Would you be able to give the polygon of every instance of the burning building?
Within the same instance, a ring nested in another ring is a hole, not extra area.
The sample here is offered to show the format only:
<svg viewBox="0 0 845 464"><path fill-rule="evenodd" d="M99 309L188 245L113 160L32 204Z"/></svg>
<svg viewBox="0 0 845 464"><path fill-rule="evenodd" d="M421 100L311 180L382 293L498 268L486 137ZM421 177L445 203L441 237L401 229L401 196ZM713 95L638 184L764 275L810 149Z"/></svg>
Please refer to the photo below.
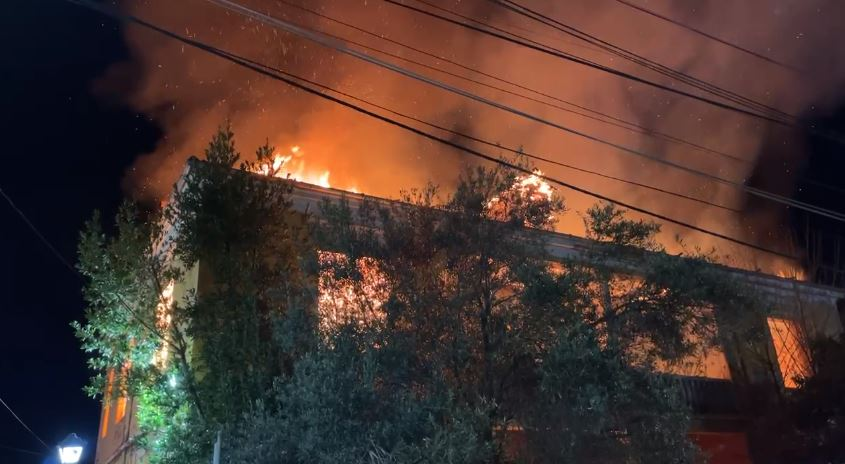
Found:
<svg viewBox="0 0 845 464"><path fill-rule="evenodd" d="M769 329L762 348L768 360L749 359L749 354L728 344L709 349L687 363L659 368L679 381L684 398L695 415L690 437L710 456L713 463L750 463L747 428L761 406L757 400L761 389L788 389L796 386L795 379L810 373L810 358L807 341L810 337L839 335L843 330L842 315L837 309L845 297L845 290L817 285L808 282L713 264L723 273L754 288L769 310L764 326ZM107 394L103 405L96 464L144 462L143 451L133 445L138 431L134 418L135 408L132 397L111 394L111 390L119 387L119 376L112 372L108 378ZM284 168L296 151L290 156L271 158L257 168L258 182L285 182L293 186L289 196L294 214L319 216L322 202L345 199L354 211L366 201L363 195L293 180L298 174ZM324 280L343 278L321 273L317 304L322 324L330 324L345 319L347 307L366 304L368 317L378 318L380 306L386 297L380 282L380 271L376 260L361 258L357 264L363 276L365 302L359 301L360 293L331 293L322 285ZM587 258L595 243L588 239L550 231L524 229L529 234L545 234L547 260L560 262ZM195 291L201 295L210 278L201 263L185 273L182 279L163 289L162 306L155 311L162 329L171 323L167 305ZM547 198L547 188L534 175L518 179L517 190L532 198ZM202 161L191 159L177 187L184 186L184 179L202 166ZM322 251L320 260L344 260L346 256ZM619 274L636 275L636 268L620 262ZM155 357L154 363L167 363L168 354L163 348ZM490 205L493 212L499 211L495 205Z"/></svg>

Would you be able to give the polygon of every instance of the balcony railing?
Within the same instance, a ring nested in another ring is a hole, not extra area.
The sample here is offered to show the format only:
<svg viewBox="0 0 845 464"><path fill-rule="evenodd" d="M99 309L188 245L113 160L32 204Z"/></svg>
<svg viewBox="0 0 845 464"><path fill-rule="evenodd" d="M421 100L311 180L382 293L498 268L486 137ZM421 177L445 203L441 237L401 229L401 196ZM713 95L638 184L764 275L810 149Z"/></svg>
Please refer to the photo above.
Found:
<svg viewBox="0 0 845 464"><path fill-rule="evenodd" d="M735 388L731 380L714 379L699 377L678 376L676 378L680 385L683 397L695 415L739 415Z"/></svg>

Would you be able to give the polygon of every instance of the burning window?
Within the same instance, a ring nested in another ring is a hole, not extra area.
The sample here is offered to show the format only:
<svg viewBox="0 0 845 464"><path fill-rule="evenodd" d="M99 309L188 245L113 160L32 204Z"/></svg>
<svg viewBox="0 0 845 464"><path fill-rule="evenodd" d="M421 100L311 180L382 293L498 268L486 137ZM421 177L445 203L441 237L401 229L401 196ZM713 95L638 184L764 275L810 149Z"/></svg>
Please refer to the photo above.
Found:
<svg viewBox="0 0 845 464"><path fill-rule="evenodd" d="M779 367L785 387L790 388L797 387L796 378L809 376L809 362L802 332L797 324L791 320L771 317L767 319Z"/></svg>
<svg viewBox="0 0 845 464"><path fill-rule="evenodd" d="M358 258L353 267L345 254L320 251L318 257L320 266L318 307L321 329L326 330L350 322L361 324L384 319L382 306L387 299L389 292L385 275L379 268L377 260L370 258Z"/></svg>

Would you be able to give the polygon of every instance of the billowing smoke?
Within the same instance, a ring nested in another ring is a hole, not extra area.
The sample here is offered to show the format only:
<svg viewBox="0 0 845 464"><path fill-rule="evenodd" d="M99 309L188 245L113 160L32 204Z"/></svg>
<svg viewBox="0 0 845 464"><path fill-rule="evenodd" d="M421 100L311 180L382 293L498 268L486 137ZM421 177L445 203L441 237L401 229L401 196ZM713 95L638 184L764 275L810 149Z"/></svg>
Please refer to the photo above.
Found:
<svg viewBox="0 0 845 464"><path fill-rule="evenodd" d="M165 135L154 152L139 158L125 180L127 188L141 198L164 198L190 155L199 154L219 124L231 119L241 152L247 156L266 139L281 150L298 144L313 170L331 170L331 185L387 197L432 180L448 188L462 165L472 161L464 155L286 86L220 59L132 26L125 32L134 56L132 62L114 68L98 85L103 94L124 99L163 125ZM582 131L739 182L751 174L761 151L779 138L794 140L789 134L757 120L654 89L428 18L379 0L287 0L372 32L557 97L742 158L741 162L608 125L391 59L406 67ZM796 72L768 63L610 0L581 0L557 2L523 0L526 5L655 61L793 114L806 114L837 94L845 72L845 61L834 55L845 34L838 21L845 16L845 4L837 0L703 0L643 5L803 70ZM462 98L227 12L203 0L152 0L126 3L130 12L174 31L431 122L585 168L671 190L742 210L747 200L738 191ZM538 164L544 172L577 185L733 236L760 239L748 231L769 220L775 208L754 208L754 219L559 167ZM443 0L435 3L601 63L666 83L671 81L510 12L487 0ZM462 70L273 0L241 0L241 4L278 17L464 75ZM563 190L570 212L560 223L561 230L579 234L583 227L578 214L596 201L592 198ZM743 253L721 241L666 225L666 243L679 232L690 246L714 246L743 260ZM129 76L137 76L139 84L130 90L118 87ZM789 194L790 186L778 185L779 192ZM801 146L788 155L801 158Z"/></svg>

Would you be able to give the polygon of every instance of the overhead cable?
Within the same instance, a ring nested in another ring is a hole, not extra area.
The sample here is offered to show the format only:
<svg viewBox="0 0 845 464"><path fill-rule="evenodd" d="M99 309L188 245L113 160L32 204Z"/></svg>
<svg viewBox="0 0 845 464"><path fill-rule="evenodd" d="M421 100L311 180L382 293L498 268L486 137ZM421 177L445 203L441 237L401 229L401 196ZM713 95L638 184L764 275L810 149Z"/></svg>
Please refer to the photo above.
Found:
<svg viewBox="0 0 845 464"><path fill-rule="evenodd" d="M521 117L619 150L634 155L725 185L733 187L752 195L843 222L845 222L845 214L819 207L714 175L635 149L563 125L451 85L349 47L344 43L308 28L264 14L229 0L205 0L208 2L244 16L310 40L327 47L400 74Z"/></svg>
<svg viewBox="0 0 845 464"><path fill-rule="evenodd" d="M753 56L762 60L790 70L796 72L801 72L800 69L794 66L777 60L763 54L730 42L700 29L696 28L650 9L641 6L627 0L613 0L619 3L633 9L662 20L729 47Z"/></svg>
<svg viewBox="0 0 845 464"><path fill-rule="evenodd" d="M49 451L52 449L47 445L45 441L40 438L13 410L1 397L0 402L19 423L25 429Z"/></svg>
<svg viewBox="0 0 845 464"><path fill-rule="evenodd" d="M701 79L689 74L662 64L622 47L616 45L568 24L537 11L512 0L487 0L521 16L531 19L565 34L571 36L598 47L615 55L663 75L712 94L759 111L776 115L791 120L798 120L795 116L773 107Z"/></svg>
<svg viewBox="0 0 845 464"><path fill-rule="evenodd" d="M307 12L321 18L362 33L379 40L393 44L431 58L508 85L580 110L575 110L540 99L499 87L458 74L446 71L439 67L428 65L400 55L391 53L344 38L333 36L338 39L401 60L483 86L589 119L623 129L692 148L699 151L723 157L737 163L750 163L749 160L676 136L589 108L547 93L529 87L487 72L409 45L346 22L337 19L315 10L282 0L278 3Z"/></svg>
<svg viewBox="0 0 845 464"><path fill-rule="evenodd" d="M531 170L462 145L451 140L431 134L420 129L379 114L306 85L304 79L297 80L273 72L266 67L255 64L234 54L196 40L185 37L134 16L123 13L115 9L86 0L64 0L99 12L121 22L132 23L143 27L229 61L272 79L280 81L306 92L420 136L454 148L484 160L504 166L524 174L535 175ZM663 221L681 226L687 229L703 233L736 244L767 253L790 259L796 259L792 255L719 233L636 206L545 175L539 175L539 177L549 182L603 201L614 203L622 207Z"/></svg>

